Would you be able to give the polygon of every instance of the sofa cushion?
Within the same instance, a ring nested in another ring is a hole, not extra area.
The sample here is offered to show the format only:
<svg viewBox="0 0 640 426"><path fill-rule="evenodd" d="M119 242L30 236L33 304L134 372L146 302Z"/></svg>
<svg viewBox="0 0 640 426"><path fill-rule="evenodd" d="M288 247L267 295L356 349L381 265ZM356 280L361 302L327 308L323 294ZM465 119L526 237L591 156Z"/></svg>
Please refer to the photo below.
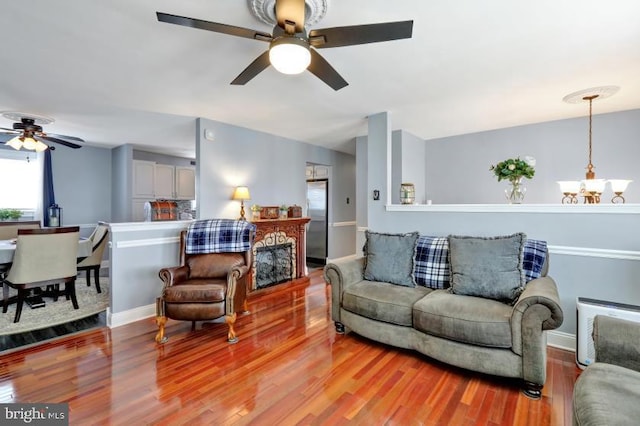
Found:
<svg viewBox="0 0 640 426"><path fill-rule="evenodd" d="M416 253L413 273L417 285L424 286L434 289L442 289L450 287L450 270L448 257L449 249L447 237L420 236L417 242L416 249Z"/></svg>
<svg viewBox="0 0 640 426"><path fill-rule="evenodd" d="M453 294L446 290L435 290L427 296L416 302L413 308L413 327L418 330L429 334L465 343L489 347L508 348L512 347L510 319L513 308L503 303L489 299Z"/></svg>
<svg viewBox="0 0 640 426"><path fill-rule="evenodd" d="M596 362L588 367L579 377L574 387L573 399L574 425L628 425L637 424L640 417L640 372L614 365L605 363Z"/></svg>
<svg viewBox="0 0 640 426"><path fill-rule="evenodd" d="M385 282L367 281L361 281L348 286L344 291L342 297L342 307L348 311L370 319L405 326L412 327L412 306L432 290L422 287L411 288L402 286L395 286Z"/></svg>
<svg viewBox="0 0 640 426"><path fill-rule="evenodd" d="M437 289L450 288L449 246L447 237L443 237L427 236L421 235L418 240L416 247L416 253L413 272L416 285ZM526 283L547 274L545 269L547 254L547 241L528 239L525 242L523 254L523 267Z"/></svg>
<svg viewBox="0 0 640 426"><path fill-rule="evenodd" d="M415 283L413 276L413 271L415 251L416 244L419 236L418 232L403 234L389 234L366 231L366 236L367 240L365 245L366 263L364 274L365 280L386 282L403 286L414 287Z"/></svg>
<svg viewBox="0 0 640 426"><path fill-rule="evenodd" d="M166 303L215 303L224 301L226 293L226 281L212 279L210 280L190 280L180 284L164 288L163 297Z"/></svg>
<svg viewBox="0 0 640 426"><path fill-rule="evenodd" d="M508 236L488 237L449 236L449 254L451 270L451 289L454 294L483 297L502 301L506 303L513 303L524 289L525 277L523 270L523 254L526 237L522 232Z"/></svg>
<svg viewBox="0 0 640 426"><path fill-rule="evenodd" d="M207 254L187 255L186 262L189 268L189 278L226 278L229 271L236 266L241 266L245 264L245 260L244 253L217 253L213 254Z"/></svg>

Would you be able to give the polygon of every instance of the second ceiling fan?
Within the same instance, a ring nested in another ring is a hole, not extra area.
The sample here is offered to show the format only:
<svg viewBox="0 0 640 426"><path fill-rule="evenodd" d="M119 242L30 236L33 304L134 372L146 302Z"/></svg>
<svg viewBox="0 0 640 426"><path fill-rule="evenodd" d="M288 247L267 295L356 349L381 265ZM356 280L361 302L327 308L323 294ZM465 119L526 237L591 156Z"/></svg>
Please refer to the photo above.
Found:
<svg viewBox="0 0 640 426"><path fill-rule="evenodd" d="M157 12L157 19L162 22L201 29L270 43L269 49L259 56L230 83L234 85L244 85L272 64L279 71L286 74L297 74L307 69L336 91L348 85L342 76L315 50L320 49L355 45L411 38L412 34L413 21L405 21L316 29L307 32L305 28L305 0L275 0L275 8L276 24L272 34L246 28L165 13Z"/></svg>

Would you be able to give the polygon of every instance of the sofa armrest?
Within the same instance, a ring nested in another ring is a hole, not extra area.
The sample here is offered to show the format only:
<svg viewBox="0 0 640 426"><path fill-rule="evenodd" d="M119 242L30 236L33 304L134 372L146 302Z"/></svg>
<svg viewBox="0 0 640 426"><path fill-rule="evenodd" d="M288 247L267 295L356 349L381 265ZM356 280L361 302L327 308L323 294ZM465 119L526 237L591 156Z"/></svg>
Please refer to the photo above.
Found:
<svg viewBox="0 0 640 426"><path fill-rule="evenodd" d="M235 266L230 269L227 275L226 304L225 308L227 313L229 314L243 310L246 308L245 304L247 291L246 282L243 278L247 276L249 269L245 264L241 266Z"/></svg>
<svg viewBox="0 0 640 426"><path fill-rule="evenodd" d="M187 280L189 272L188 266L179 266L177 267L162 268L159 272L159 277L163 282L165 287L166 287L178 284L183 281Z"/></svg>
<svg viewBox="0 0 640 426"><path fill-rule="evenodd" d="M331 285L332 303L332 319L340 323L340 310L342 302L342 296L344 289L353 284L363 280L364 268L364 258L356 258L327 264L324 269L324 275L325 281Z"/></svg>
<svg viewBox="0 0 640 426"><path fill-rule="evenodd" d="M640 371L640 324L635 322L607 316L600 315L596 315L594 319L593 328L593 338L596 355L596 362L601 362L618 365L619 366L632 369L636 371Z"/></svg>
<svg viewBox="0 0 640 426"><path fill-rule="evenodd" d="M511 317L512 339L512 350L522 356L529 348L534 354L541 350L538 346L547 344L543 340L542 331L559 328L563 321L563 314L555 281L549 275L530 281L526 286L514 306Z"/></svg>

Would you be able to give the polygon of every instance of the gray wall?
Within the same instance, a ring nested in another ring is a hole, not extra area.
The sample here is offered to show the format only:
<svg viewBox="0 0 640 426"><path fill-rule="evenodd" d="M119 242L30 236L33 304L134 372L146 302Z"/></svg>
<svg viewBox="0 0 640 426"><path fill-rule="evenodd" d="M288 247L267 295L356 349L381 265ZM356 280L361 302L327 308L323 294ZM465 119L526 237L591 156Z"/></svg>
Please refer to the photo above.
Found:
<svg viewBox="0 0 640 426"><path fill-rule="evenodd" d="M57 204L63 208L63 225L93 224L99 221L111 221L111 203L112 183L111 178L112 158L110 149L98 148L85 146L80 149L71 149L64 147L58 147L52 154L52 170L54 182L54 191Z"/></svg>
<svg viewBox="0 0 640 426"><path fill-rule="evenodd" d="M499 182L489 167L507 158L533 156L537 161L535 177L524 180L527 190L524 203L559 203L562 197L557 184L558 180L583 180L588 158L588 116L574 119L562 120L425 141L427 146L425 162L427 184L427 197L440 204L489 203L505 203L504 190L508 184L504 181ZM640 203L640 169L637 164L640 154L640 109L593 116L593 161L597 178L633 179L625 195L627 202ZM603 196L603 201L608 203L613 195L608 186ZM420 156L420 152L410 153L405 150L404 155Z"/></svg>
<svg viewBox="0 0 640 426"><path fill-rule="evenodd" d="M462 234L484 236L509 234L522 231L530 238L546 240L556 250L551 255L549 273L557 282L566 320L559 330L571 334L576 334L576 297L584 297L640 305L640 289L637 282L640 271L640 216L636 213L533 213L522 211L487 213L456 211L443 212L417 211L387 211L383 201L374 202L369 195L362 206L367 212L358 212L358 226L365 226L359 219L366 216L366 226L371 230L385 232L404 232L417 231L427 235ZM369 117L369 138L357 138L357 155L366 155L369 170L358 170L358 188L365 181L367 195L384 185L384 178L371 173L371 169L383 171L388 167L387 146L391 145L387 115L380 114ZM493 154L478 160L481 148L468 152L462 148L446 150L464 167L455 170L465 177L462 181L473 184L477 180L474 174L468 174L468 168L476 161L483 164L475 173L483 172L489 176L487 160L521 153L505 147L494 146L493 137L487 138L488 133L501 133L497 131L457 137L454 141L464 141L466 149L473 145L473 141L481 147L490 138ZM556 140L569 138L568 129L575 125L576 119L556 122L504 130L510 136L500 139L507 144L529 138L538 131L541 143L554 136L552 129L558 129L564 136ZM607 115L606 120L617 124L618 131L628 141L633 139L637 142L640 131L632 118L638 116L639 110ZM610 170L616 170L621 157L637 152L637 147L631 142L623 148L618 147L618 156L595 157L602 176L609 175ZM451 174L451 167L439 169L447 174L440 175L430 173L428 179L431 184L446 186ZM546 174L560 172L548 166L539 167L535 181L548 182L550 187L554 186ZM533 142L525 154L546 158ZM576 161L575 170L580 174L584 165L582 159ZM627 176L631 171L621 168L619 176ZM496 203L505 204L503 197L496 197ZM483 199L482 203L491 203L490 199ZM561 160L551 163L558 167ZM443 140L439 149L445 150ZM486 186L482 193L489 195ZM381 198L387 200L383 191Z"/></svg>
<svg viewBox="0 0 640 426"><path fill-rule="evenodd" d="M126 144L112 149L112 162L113 166L112 181L112 222L130 222L132 213L132 204L131 200L132 194L132 170L133 150L131 145Z"/></svg>
<svg viewBox="0 0 640 426"><path fill-rule="evenodd" d="M415 190L415 202L419 204L426 204L426 171L425 162L427 145L424 140L408 132L401 130L396 130L392 132L392 203L396 204L400 204L400 188L402 183L413 183Z"/></svg>
<svg viewBox="0 0 640 426"><path fill-rule="evenodd" d="M355 200L355 160L354 156L270 134L201 118L197 122L196 166L197 182L198 218L226 217L235 219L239 214L239 202L231 200L234 188L239 185L248 185L252 199L244 204L249 215L249 205L256 204L264 206L285 204L290 205L296 204L306 208L306 185L305 170L307 162L331 166L329 201L329 223L355 222L355 202L346 203L347 196L350 200ZM345 247L343 233L349 233L354 236L355 226L340 226L329 232L328 258L335 258L353 254L354 250L352 245ZM205 129L214 132L215 140L208 140L203 137Z"/></svg>

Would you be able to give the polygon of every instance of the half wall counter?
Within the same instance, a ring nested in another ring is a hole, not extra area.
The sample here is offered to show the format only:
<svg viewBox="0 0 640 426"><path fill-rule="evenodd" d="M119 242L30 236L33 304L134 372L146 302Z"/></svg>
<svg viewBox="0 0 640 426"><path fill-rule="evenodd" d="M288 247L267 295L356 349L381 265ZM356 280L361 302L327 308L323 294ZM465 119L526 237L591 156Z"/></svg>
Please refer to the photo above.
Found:
<svg viewBox="0 0 640 426"><path fill-rule="evenodd" d="M161 268L169 266L177 266L179 262L179 236L181 231L187 228L192 220L182 221L114 223L110 223L110 241L109 248L110 270L110 307L107 317L107 323L109 327L115 327L155 315L155 301L162 288L162 283L158 276L158 272Z"/></svg>

